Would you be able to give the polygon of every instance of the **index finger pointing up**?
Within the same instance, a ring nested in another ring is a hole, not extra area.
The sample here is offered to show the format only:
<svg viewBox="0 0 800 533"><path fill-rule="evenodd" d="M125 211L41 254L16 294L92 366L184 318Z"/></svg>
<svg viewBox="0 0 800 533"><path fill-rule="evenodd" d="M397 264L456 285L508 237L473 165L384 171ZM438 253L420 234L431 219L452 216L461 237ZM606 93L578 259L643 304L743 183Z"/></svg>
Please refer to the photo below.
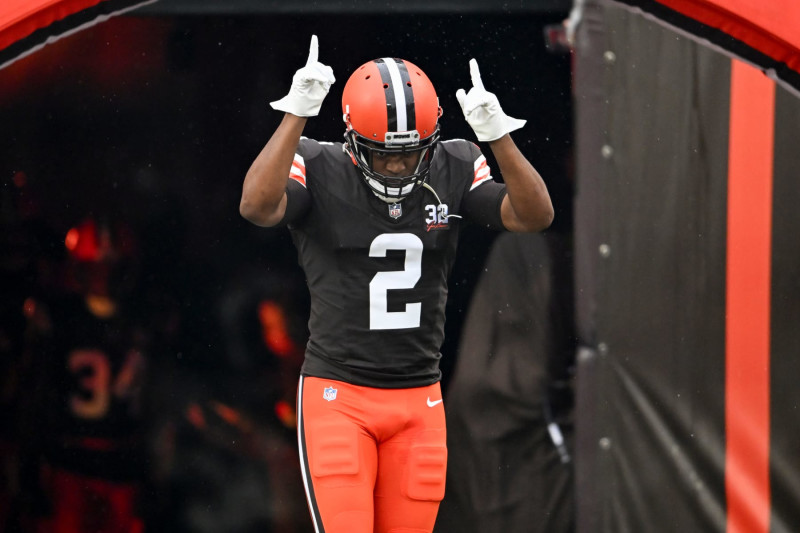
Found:
<svg viewBox="0 0 800 533"><path fill-rule="evenodd" d="M478 65L476 59L472 58L469 63L471 77L473 86L484 90L484 86L481 77Z"/></svg>
<svg viewBox="0 0 800 533"><path fill-rule="evenodd" d="M311 40L308 59L306 65L310 65L318 61L318 39L316 35L312 35Z"/></svg>

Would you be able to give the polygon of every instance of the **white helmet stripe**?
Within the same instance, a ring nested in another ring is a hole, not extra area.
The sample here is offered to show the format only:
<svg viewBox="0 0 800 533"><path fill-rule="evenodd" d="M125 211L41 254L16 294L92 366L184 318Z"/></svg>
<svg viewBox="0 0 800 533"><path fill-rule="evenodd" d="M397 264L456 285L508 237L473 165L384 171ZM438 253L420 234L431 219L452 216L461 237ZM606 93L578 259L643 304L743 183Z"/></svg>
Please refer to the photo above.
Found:
<svg viewBox="0 0 800 533"><path fill-rule="evenodd" d="M397 131L407 131L408 129L406 110L407 106L405 95L403 88L403 83L400 72L394 59L392 58L382 58L387 68L392 81L392 87L395 99L397 116Z"/></svg>

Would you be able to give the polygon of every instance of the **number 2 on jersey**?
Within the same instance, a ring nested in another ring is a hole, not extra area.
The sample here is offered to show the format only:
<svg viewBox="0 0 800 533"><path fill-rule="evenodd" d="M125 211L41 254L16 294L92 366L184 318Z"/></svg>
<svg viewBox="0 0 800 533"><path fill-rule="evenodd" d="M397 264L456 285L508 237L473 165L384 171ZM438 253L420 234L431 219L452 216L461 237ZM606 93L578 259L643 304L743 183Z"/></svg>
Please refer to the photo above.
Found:
<svg viewBox="0 0 800 533"><path fill-rule="evenodd" d="M381 234L372 241L369 253L370 257L386 257L387 250L394 250L405 251L405 258L404 269L397 271L379 272L374 276L369 285L370 291L370 330L378 330L415 328L420 326L421 308L421 302L407 303L404 311L388 311L388 291L395 289L412 289L421 277L421 267L423 244L420 238L410 233L397 233L395 234Z"/></svg>

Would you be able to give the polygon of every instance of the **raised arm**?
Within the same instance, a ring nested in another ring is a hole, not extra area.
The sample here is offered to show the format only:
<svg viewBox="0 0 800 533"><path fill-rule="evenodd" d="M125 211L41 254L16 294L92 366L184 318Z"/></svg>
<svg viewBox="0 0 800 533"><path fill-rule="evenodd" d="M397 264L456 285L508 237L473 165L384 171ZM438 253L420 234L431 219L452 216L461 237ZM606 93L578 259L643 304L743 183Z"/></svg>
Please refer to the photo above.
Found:
<svg viewBox="0 0 800 533"><path fill-rule="evenodd" d="M280 222L285 213L287 200L286 187L295 152L308 117L317 116L322 103L335 79L331 68L318 62L318 41L316 35L312 35L307 64L295 73L289 93L283 99L270 103L273 108L286 113L281 123L251 165L245 177L240 204L240 214L249 221L260 226L272 226Z"/></svg>
<svg viewBox="0 0 800 533"><path fill-rule="evenodd" d="M552 203L544 181L513 141L509 133L525 125L526 121L507 116L503 111L495 94L485 91L476 60L470 59L470 69L473 86L469 93L459 88L456 95L466 119L476 134L479 141L488 142L497 162L507 189L507 194L501 205L501 215L503 224L509 231L520 232L533 232L547 228L552 222L554 215Z"/></svg>
<svg viewBox="0 0 800 533"><path fill-rule="evenodd" d="M251 165L245 177L240 204L240 214L249 221L260 226L273 226L283 219L286 207L286 187L295 152L307 119L287 113L274 133Z"/></svg>
<svg viewBox="0 0 800 533"><path fill-rule="evenodd" d="M548 191L544 182L536 170L520 151L508 133L502 137L489 143L507 188L507 194L501 205L501 215L504 226L510 231L517 232L533 232L545 229L552 223L554 216L554 211Z"/></svg>

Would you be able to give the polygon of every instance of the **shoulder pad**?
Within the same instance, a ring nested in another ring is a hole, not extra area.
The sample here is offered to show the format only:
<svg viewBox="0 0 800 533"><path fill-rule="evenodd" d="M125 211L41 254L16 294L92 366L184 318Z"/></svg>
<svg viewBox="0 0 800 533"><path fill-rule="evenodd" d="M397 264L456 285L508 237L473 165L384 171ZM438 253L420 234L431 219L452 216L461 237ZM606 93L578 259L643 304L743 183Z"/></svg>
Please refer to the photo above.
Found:
<svg viewBox="0 0 800 533"><path fill-rule="evenodd" d="M307 161L318 157L323 154L324 154L335 159L342 157L343 152L342 147L342 143L323 142L301 136L300 142L298 146L297 153L301 155Z"/></svg>
<svg viewBox="0 0 800 533"><path fill-rule="evenodd" d="M302 155L304 159L309 159L313 158L317 156L321 153L322 149L319 142L315 140L305 137L301 137L300 142L298 146L297 152Z"/></svg>
<svg viewBox="0 0 800 533"><path fill-rule="evenodd" d="M451 139L439 143L439 148L446 152L449 155L458 159L472 163L481 153L479 148L473 143L464 139Z"/></svg>

